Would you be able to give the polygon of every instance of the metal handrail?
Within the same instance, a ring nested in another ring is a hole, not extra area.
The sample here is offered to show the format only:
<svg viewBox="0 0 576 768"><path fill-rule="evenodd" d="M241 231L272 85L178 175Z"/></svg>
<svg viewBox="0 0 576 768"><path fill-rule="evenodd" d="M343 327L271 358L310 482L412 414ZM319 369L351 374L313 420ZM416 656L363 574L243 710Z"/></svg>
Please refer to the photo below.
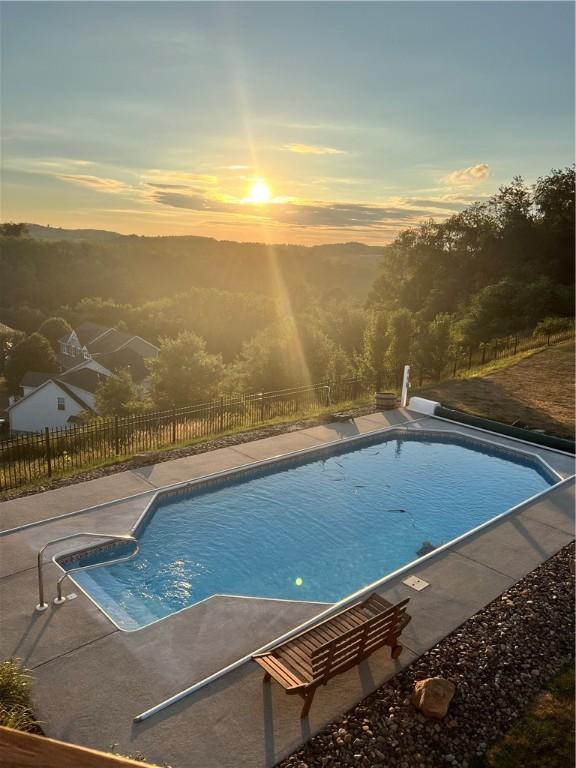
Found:
<svg viewBox="0 0 576 768"><path fill-rule="evenodd" d="M87 532L76 532L76 533L57 538L49 541L44 545L40 549L37 556L38 582L39 594L39 602L35 609L38 611L44 611L48 606L44 599L43 561L42 557L45 551L50 545L82 536L125 541L134 541L138 544L137 539L131 535L123 535Z"/></svg>
<svg viewBox="0 0 576 768"><path fill-rule="evenodd" d="M57 582L57 596L54 601L57 604L61 604L67 599L62 596L62 584L67 577L76 572L88 570L104 566L107 566L130 560L136 557L140 551L140 543L134 536L129 539L135 541L136 547L134 551L128 555L109 560L83 566L79 566L68 570L63 574Z"/></svg>

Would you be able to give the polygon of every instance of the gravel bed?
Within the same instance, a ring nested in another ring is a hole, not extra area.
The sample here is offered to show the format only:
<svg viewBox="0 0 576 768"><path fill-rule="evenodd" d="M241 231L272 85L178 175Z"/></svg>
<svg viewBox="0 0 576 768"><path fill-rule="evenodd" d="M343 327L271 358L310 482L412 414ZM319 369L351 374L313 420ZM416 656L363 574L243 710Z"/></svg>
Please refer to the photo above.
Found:
<svg viewBox="0 0 576 768"><path fill-rule="evenodd" d="M391 768L473 768L490 743L505 732L542 687L574 654L574 583L573 572L574 546L573 542L523 579L398 675L360 703L341 719L327 727L307 743L304 748L280 763L280 768L338 768L376 766ZM457 689L446 718L440 721L428 720L411 705L409 697L415 681L436 676L447 678L456 684Z"/></svg>
<svg viewBox="0 0 576 768"><path fill-rule="evenodd" d="M9 500L63 487L138 468L171 460L207 452L293 431L307 428L330 422L330 414L288 423L265 426L234 434L175 448L168 448L143 454L105 466L79 472L75 474L51 480L47 478L42 484L20 489L12 489L0 494L0 501ZM378 408L372 405L347 411L351 418L377 412Z"/></svg>

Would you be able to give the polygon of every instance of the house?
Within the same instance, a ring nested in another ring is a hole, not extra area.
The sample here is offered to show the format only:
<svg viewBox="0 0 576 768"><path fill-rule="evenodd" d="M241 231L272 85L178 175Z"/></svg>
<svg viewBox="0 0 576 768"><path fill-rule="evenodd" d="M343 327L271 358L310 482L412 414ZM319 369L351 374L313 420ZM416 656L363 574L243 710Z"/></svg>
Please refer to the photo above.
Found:
<svg viewBox="0 0 576 768"><path fill-rule="evenodd" d="M59 374L49 374L29 371L23 378L21 384L24 396L13 402L7 409L11 432L37 432L45 427L54 428L65 428L73 426L78 416L85 411L95 413L95 393L97 386L111 374L106 375L88 368L82 368Z"/></svg>
<svg viewBox="0 0 576 768"><path fill-rule="evenodd" d="M58 362L62 370L67 370L72 367L76 367L81 360L96 360L113 371L118 371L124 368L129 368L135 381L140 383L148 376L148 371L144 363L146 359L156 357L160 351L158 347L139 336L113 328L86 321L79 325L70 335L59 340Z"/></svg>
<svg viewBox="0 0 576 768"><path fill-rule="evenodd" d="M72 426L81 412L95 412L95 393L99 384L107 378L122 370L128 370L136 383L146 386L149 373L145 360L158 355L159 348L140 337L123 331L85 321L65 337L59 340L58 360L60 371L56 373L29 371L23 377L20 383L20 397L11 397L7 413L12 432L35 432L47 427L51 428Z"/></svg>

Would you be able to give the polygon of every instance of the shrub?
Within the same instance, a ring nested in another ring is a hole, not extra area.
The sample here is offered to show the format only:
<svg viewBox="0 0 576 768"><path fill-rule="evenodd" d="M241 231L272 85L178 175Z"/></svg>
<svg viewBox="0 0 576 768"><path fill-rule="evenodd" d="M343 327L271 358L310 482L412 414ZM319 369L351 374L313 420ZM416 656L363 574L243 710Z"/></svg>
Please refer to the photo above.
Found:
<svg viewBox="0 0 576 768"><path fill-rule="evenodd" d="M40 728L32 710L31 701L31 678L21 665L20 661L16 659L9 659L0 663L0 725L24 731L39 732Z"/></svg>
<svg viewBox="0 0 576 768"><path fill-rule="evenodd" d="M534 336L551 333L551 334L574 329L574 319L570 317L546 317L538 322L534 330Z"/></svg>

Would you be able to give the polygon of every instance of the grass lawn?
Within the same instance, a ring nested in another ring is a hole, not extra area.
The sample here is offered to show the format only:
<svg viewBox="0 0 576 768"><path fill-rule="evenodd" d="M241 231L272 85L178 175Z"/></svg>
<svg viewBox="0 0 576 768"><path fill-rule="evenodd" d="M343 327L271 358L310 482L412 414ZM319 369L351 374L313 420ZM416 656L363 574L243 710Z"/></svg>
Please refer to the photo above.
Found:
<svg viewBox="0 0 576 768"><path fill-rule="evenodd" d="M570 665L554 678L544 692L540 694L526 715L516 723L501 740L489 748L482 761L481 768L572 768L575 762L574 719L575 715L574 696L574 666Z"/></svg>
<svg viewBox="0 0 576 768"><path fill-rule="evenodd" d="M574 416L575 354L573 341L569 341L546 349L499 361L490 369L469 377L447 380L438 384L412 390L412 394L418 394L440 402L445 406L463 410L498 421L534 429L542 429L549 433L568 438L574 438Z"/></svg>

